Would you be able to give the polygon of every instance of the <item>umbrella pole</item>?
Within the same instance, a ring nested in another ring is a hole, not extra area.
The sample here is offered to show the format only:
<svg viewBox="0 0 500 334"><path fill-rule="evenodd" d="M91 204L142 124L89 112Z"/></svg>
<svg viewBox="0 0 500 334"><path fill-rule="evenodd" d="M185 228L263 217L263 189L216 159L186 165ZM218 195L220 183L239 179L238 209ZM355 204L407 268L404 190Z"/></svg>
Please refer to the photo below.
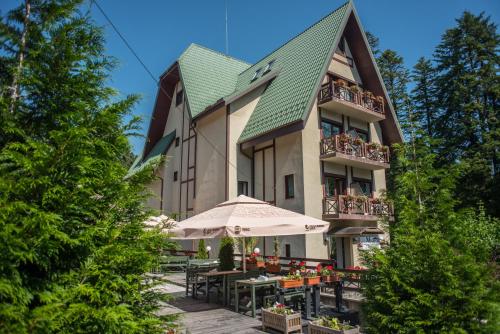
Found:
<svg viewBox="0 0 500 334"><path fill-rule="evenodd" d="M245 239L243 236L242 241L242 246L243 244L242 253L242 261L243 273L246 273L246 263L245 256L246 258L245 254L246 250L244 249L246 248L245 245Z"/></svg>

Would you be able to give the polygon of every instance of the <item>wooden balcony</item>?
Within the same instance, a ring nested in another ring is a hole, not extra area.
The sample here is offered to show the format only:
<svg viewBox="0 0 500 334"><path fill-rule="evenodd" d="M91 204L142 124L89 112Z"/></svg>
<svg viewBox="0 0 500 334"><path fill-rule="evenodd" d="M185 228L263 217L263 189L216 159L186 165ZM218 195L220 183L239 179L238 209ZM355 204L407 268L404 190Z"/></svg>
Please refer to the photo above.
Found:
<svg viewBox="0 0 500 334"><path fill-rule="evenodd" d="M320 148L320 159L324 161L328 161L359 168L373 170L386 169L390 167L389 160L389 151L388 147L373 143L366 143L358 138L353 138L347 134L341 134L321 139Z"/></svg>
<svg viewBox="0 0 500 334"><path fill-rule="evenodd" d="M330 81L321 87L318 98L318 105L322 108L326 109L349 116L364 120L368 122L376 122L385 119L385 103L383 97L375 97L370 91L362 91L358 86L349 86L345 83L341 84L333 81Z"/></svg>
<svg viewBox="0 0 500 334"><path fill-rule="evenodd" d="M380 220L383 217L387 217L392 220L394 214L392 204L378 198L370 198L362 196L338 195L337 196L325 197L323 201L323 219L326 220L342 221L365 222L372 222Z"/></svg>

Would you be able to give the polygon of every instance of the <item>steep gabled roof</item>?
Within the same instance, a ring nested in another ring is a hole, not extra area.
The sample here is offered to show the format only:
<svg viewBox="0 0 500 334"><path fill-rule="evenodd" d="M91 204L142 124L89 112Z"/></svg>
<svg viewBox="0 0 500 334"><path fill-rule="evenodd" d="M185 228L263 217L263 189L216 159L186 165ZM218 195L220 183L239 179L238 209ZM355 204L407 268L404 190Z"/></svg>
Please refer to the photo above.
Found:
<svg viewBox="0 0 500 334"><path fill-rule="evenodd" d="M234 91L239 74L250 66L250 64L226 55L192 43L183 53L179 58L180 73L184 87L192 119L199 115L206 107L211 105L223 97Z"/></svg>
<svg viewBox="0 0 500 334"><path fill-rule="evenodd" d="M343 5L270 54L240 74L236 86L236 90L241 91L251 84L251 80L256 70L265 67L268 62L275 60L273 67L279 68L279 74L268 86L259 101L238 141L243 142L279 128L301 120L305 121L312 103L316 97L317 89L329 63L335 46L340 37L341 29L346 21L351 3L347 2Z"/></svg>

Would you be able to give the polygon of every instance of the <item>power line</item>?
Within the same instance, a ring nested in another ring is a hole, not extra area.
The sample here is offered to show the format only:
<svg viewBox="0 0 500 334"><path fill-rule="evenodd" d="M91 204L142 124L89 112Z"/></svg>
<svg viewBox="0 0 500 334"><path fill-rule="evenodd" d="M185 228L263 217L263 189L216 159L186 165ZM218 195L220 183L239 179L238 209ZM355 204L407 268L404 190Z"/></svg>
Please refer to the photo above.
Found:
<svg viewBox="0 0 500 334"><path fill-rule="evenodd" d="M116 26L98 3L97 0L91 0L91 3L94 3L103 16L127 47L129 50L139 62L155 83L164 94L172 101L173 97L168 94L168 93L162 86L142 60L125 38L123 34L120 32ZM218 148L206 137L200 129L196 129L195 132L203 137L206 141L214 150L218 154L223 158L224 158L225 162L235 169L238 172L242 175L250 179L252 178L249 176L230 161L227 157L225 153L220 152ZM173 67L161 76L166 76L172 72L174 69ZM192 121L185 115L183 115L187 121ZM263 184L259 182L259 185L263 185ZM226 17L226 23L227 21L227 15ZM254 180L254 184L257 182ZM226 9L227 12L227 6Z"/></svg>

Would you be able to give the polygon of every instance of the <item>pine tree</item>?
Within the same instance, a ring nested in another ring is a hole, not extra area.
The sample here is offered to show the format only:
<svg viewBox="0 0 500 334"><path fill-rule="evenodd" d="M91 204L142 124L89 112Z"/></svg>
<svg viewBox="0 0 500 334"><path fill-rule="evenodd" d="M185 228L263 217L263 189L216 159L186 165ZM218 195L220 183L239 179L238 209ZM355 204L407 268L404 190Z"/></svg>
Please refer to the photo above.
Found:
<svg viewBox="0 0 500 334"><path fill-rule="evenodd" d="M222 237L220 243L219 256L220 266L219 264L220 270L226 271L224 270L233 270L234 268L234 239L231 237Z"/></svg>
<svg viewBox="0 0 500 334"><path fill-rule="evenodd" d="M463 206L469 206L480 201L484 202L489 212L500 217L500 195L498 191L500 184L500 149L500 132L498 117L500 89L498 70L500 64L498 51L500 38L497 32L497 26L483 14L476 16L467 11L457 21L457 26L446 31L435 53L435 61L437 65L437 98L440 111L436 121L436 132L439 137L444 139L439 151L443 166L456 161L462 162L462 174L457 194Z"/></svg>
<svg viewBox="0 0 500 334"><path fill-rule="evenodd" d="M366 31L365 34L369 45L375 58L376 59L377 59L380 53L379 44L379 38L375 36L375 35L368 31Z"/></svg>
<svg viewBox="0 0 500 334"><path fill-rule="evenodd" d="M207 252L204 239L200 239L202 240L199 240L197 253L196 258L199 259L208 259L208 252Z"/></svg>
<svg viewBox="0 0 500 334"><path fill-rule="evenodd" d="M138 99L134 95L118 101L114 91L106 86L114 61L103 54L104 43L102 30L96 27L87 15L79 12L82 1L52 1L32 0L24 48L21 39L26 9L25 4L14 10L0 23L1 35L2 72L0 106L0 274L0 331L8 333L116 333L149 333L164 332L163 321L153 314L164 297L145 282L144 275L156 265L161 249L171 247L160 231L144 231L142 222L149 213L142 204L147 195L144 184L152 179L152 169L158 162L125 180L131 148L126 135L135 125L123 122ZM22 67L19 71L19 52L24 52ZM10 94L13 83L17 86L17 97Z"/></svg>
<svg viewBox="0 0 500 334"><path fill-rule="evenodd" d="M424 135L418 134L409 143L399 146L396 151L401 169L396 179L396 192L392 195L398 215L397 221L391 225L391 245L385 250L366 254L365 260L369 270L363 285L363 292L366 299L364 306L365 324L367 333L495 333L500 325L499 285L493 274L494 263L489 262L495 244L499 242L499 221L489 218L480 212L455 212L453 196L456 174L448 168L436 169L432 142ZM490 242L478 241L485 236L489 236Z"/></svg>
<svg viewBox="0 0 500 334"><path fill-rule="evenodd" d="M420 128L422 128L427 136L432 137L434 133L435 119L437 111L436 96L436 72L430 60L429 61L422 56L414 66L411 79L415 85L412 91L411 99L414 107L414 111L416 115L416 120Z"/></svg>
<svg viewBox="0 0 500 334"><path fill-rule="evenodd" d="M389 49L383 51L377 59L377 64L389 96L397 116L400 122L404 122L406 117L405 102L408 98L407 87L409 80L409 71L405 68L403 58L394 51Z"/></svg>

